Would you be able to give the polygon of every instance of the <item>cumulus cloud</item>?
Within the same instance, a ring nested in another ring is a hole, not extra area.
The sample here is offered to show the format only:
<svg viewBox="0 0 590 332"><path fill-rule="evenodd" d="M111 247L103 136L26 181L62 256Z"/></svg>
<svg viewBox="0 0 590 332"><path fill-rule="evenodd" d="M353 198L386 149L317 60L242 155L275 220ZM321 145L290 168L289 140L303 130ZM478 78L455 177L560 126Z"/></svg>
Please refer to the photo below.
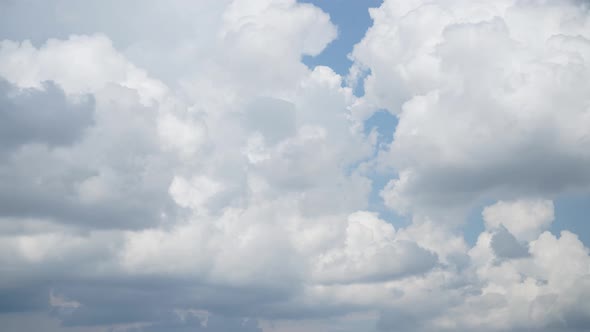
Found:
<svg viewBox="0 0 590 332"><path fill-rule="evenodd" d="M530 240L535 239L544 231L549 227L554 218L554 209L553 202L548 200L519 200L521 201L508 202L501 201L491 206L486 207L483 211L484 222L488 228L496 228L504 227L518 238L522 240Z"/></svg>
<svg viewBox="0 0 590 332"><path fill-rule="evenodd" d="M433 267L436 262L436 255L420 247L416 243L397 239L394 227L368 212L358 212L350 216L343 245L330 250L320 255L318 259L316 276L320 281L330 283L371 282L395 279L408 275L426 272Z"/></svg>
<svg viewBox="0 0 590 332"><path fill-rule="evenodd" d="M438 207L451 205L460 206L478 199L516 198L520 195L553 195L570 190L588 187L587 92L588 70L588 10L586 5L568 1L547 3L536 1L529 2L501 1L496 2L412 1L400 5L386 0L381 7L372 11L375 23L353 52L356 67L370 69L370 73L364 81L365 92L363 103L377 108L385 108L400 118L392 144L380 155L380 167L397 169L399 178L391 181L382 194L389 207L401 212L439 213ZM536 22L547 22L541 29Z"/></svg>
<svg viewBox="0 0 590 332"><path fill-rule="evenodd" d="M386 1L370 12L374 23L350 55L353 65L347 78L324 66L307 68L301 58L320 54L338 34L328 14L313 5L284 0L94 2L44 1L0 2L0 324L12 331L40 329L82 331L323 331L331 329L401 331L575 331L589 328L590 250L572 231L550 232L553 221L560 218L553 202L563 194L590 190L589 146L590 18L588 4L572 1ZM366 118L385 108L399 119L390 144L379 144L376 134L364 132ZM473 245L464 238L465 215L482 204L483 229ZM372 211L381 201L396 214ZM356 84L363 84L363 95L353 93Z"/></svg>
<svg viewBox="0 0 590 332"><path fill-rule="evenodd" d="M67 40L60 40L50 39L39 49L35 48L29 41L15 42L5 39L0 46L2 62L0 73L5 78L21 87L38 87L41 82L49 80L56 82L68 93L72 94L89 93L95 92L109 83L116 83L134 90L140 97L142 103L148 104L152 101L160 99L165 92L165 87L159 82L149 78L146 73L129 62L113 48L111 41L105 35L85 36L78 36L74 35Z"/></svg>
<svg viewBox="0 0 590 332"><path fill-rule="evenodd" d="M490 245L494 251L497 257L502 258L516 258L523 257L528 255L528 251L527 247L521 244L514 235L509 232L506 228L502 227L493 234Z"/></svg>
<svg viewBox="0 0 590 332"><path fill-rule="evenodd" d="M84 133L85 129L94 123L94 101L90 98L81 97L77 102L68 100L61 89L51 81L45 82L41 89L21 89L3 80L0 84L0 122L1 142L3 149L13 149L21 145L35 143L53 146L68 145L78 140Z"/></svg>

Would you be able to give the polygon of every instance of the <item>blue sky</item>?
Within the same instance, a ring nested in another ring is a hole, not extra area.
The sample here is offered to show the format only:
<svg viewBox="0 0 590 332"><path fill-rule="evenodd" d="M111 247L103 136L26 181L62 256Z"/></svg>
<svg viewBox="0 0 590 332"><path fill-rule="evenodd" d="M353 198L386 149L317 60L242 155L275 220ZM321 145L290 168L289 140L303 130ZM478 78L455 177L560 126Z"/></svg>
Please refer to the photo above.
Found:
<svg viewBox="0 0 590 332"><path fill-rule="evenodd" d="M589 221L590 211L590 196L586 194L580 194L576 195L568 195L558 198L555 202L556 223L553 225L552 232L558 232L562 230L570 230L578 235L583 242L587 244L590 243L590 225Z"/></svg>
<svg viewBox="0 0 590 332"><path fill-rule="evenodd" d="M362 39L367 29L373 24L368 12L368 8L373 8L377 7L381 4L382 0L365 0L361 1L349 0L305 0L300 2L314 4L329 14L333 23L338 26L339 35L337 39L331 42L321 54L315 57L304 57L304 63L311 67L318 65L326 65L330 67L335 71L343 76L347 74L352 63L347 56L352 50L354 45Z"/></svg>

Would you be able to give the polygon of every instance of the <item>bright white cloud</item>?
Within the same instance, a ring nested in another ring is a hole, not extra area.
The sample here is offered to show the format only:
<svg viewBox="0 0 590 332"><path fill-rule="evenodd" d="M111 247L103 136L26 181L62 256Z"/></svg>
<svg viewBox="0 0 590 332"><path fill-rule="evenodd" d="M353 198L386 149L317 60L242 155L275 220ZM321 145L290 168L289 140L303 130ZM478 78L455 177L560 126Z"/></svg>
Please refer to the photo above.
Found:
<svg viewBox="0 0 590 332"><path fill-rule="evenodd" d="M417 273L425 272L432 268L436 261L436 255L421 248L413 242L397 239L394 227L384 221L379 219L373 214L366 212L356 212L349 217L343 244L320 254L315 265L315 278L324 283L346 283L383 281Z"/></svg>
<svg viewBox="0 0 590 332"><path fill-rule="evenodd" d="M590 39L586 5L571 1L546 3L536 1L523 3L512 1L481 2L463 1L414 1L397 4L386 0L383 6L372 11L375 23L352 53L357 67L371 69L364 83L366 92L362 102L398 114L399 120L392 145L380 157L380 167L392 167L399 172L399 179L391 181L382 193L386 203L399 212L441 214L438 208L450 205L461 206L480 199L514 199L521 195L553 195L576 188L587 188L590 182L587 132L588 114L588 86L590 71L586 47Z"/></svg>
<svg viewBox="0 0 590 332"><path fill-rule="evenodd" d="M491 206L487 207L483 210L483 216L486 226L493 229L504 226L519 239L529 241L537 238L539 234L546 230L554 219L554 207L552 201L544 200L519 200L521 201L509 202L501 201Z"/></svg>
<svg viewBox="0 0 590 332"><path fill-rule="evenodd" d="M29 41L17 42L5 40L0 46L0 56L2 60L0 68L0 74L6 79L21 87L40 87L40 83L46 81L53 81L60 85L67 93L74 94L97 92L108 84L113 83L135 90L139 95L144 104L160 100L166 92L162 83L149 78L144 70L139 69L129 62L113 48L111 41L104 34L94 36L73 36L66 40L49 39L44 46L38 49L32 46Z"/></svg>

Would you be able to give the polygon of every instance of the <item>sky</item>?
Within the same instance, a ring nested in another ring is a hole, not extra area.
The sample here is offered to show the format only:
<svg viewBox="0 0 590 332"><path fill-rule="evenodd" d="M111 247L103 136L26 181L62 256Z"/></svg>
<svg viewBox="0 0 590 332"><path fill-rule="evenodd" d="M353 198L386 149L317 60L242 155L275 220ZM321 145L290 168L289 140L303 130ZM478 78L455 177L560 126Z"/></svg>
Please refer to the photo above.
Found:
<svg viewBox="0 0 590 332"><path fill-rule="evenodd" d="M590 5L587 1L451 0L198 0L89 0L0 0L0 325L2 332L457 332L578 332L590 330L590 53Z"/></svg>

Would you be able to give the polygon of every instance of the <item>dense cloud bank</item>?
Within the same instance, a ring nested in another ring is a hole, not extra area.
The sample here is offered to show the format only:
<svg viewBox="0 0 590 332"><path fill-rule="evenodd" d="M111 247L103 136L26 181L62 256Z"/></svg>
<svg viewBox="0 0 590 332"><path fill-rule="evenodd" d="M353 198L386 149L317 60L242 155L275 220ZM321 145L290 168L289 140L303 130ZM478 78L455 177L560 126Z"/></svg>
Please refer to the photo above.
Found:
<svg viewBox="0 0 590 332"><path fill-rule="evenodd" d="M292 0L112 1L0 1L0 325L10 330L150 332L154 331L490 331L582 331L590 329L590 258L588 248L572 231L548 232L556 217L554 202L560 195L590 192L590 6L582 1L385 0L380 7L369 10L374 23L350 54L353 64L346 78L325 67L308 68L300 61L304 55L317 56L339 33L321 9ZM382 109L396 115L398 122L391 143L383 144L376 131L365 130L365 121ZM474 245L468 244L463 235L468 213L483 202L490 202L480 211L484 226ZM372 209L375 190L385 206L409 222L398 227ZM389 177L384 187L378 187L375 176ZM361 96L353 94L359 84L364 88Z"/></svg>

